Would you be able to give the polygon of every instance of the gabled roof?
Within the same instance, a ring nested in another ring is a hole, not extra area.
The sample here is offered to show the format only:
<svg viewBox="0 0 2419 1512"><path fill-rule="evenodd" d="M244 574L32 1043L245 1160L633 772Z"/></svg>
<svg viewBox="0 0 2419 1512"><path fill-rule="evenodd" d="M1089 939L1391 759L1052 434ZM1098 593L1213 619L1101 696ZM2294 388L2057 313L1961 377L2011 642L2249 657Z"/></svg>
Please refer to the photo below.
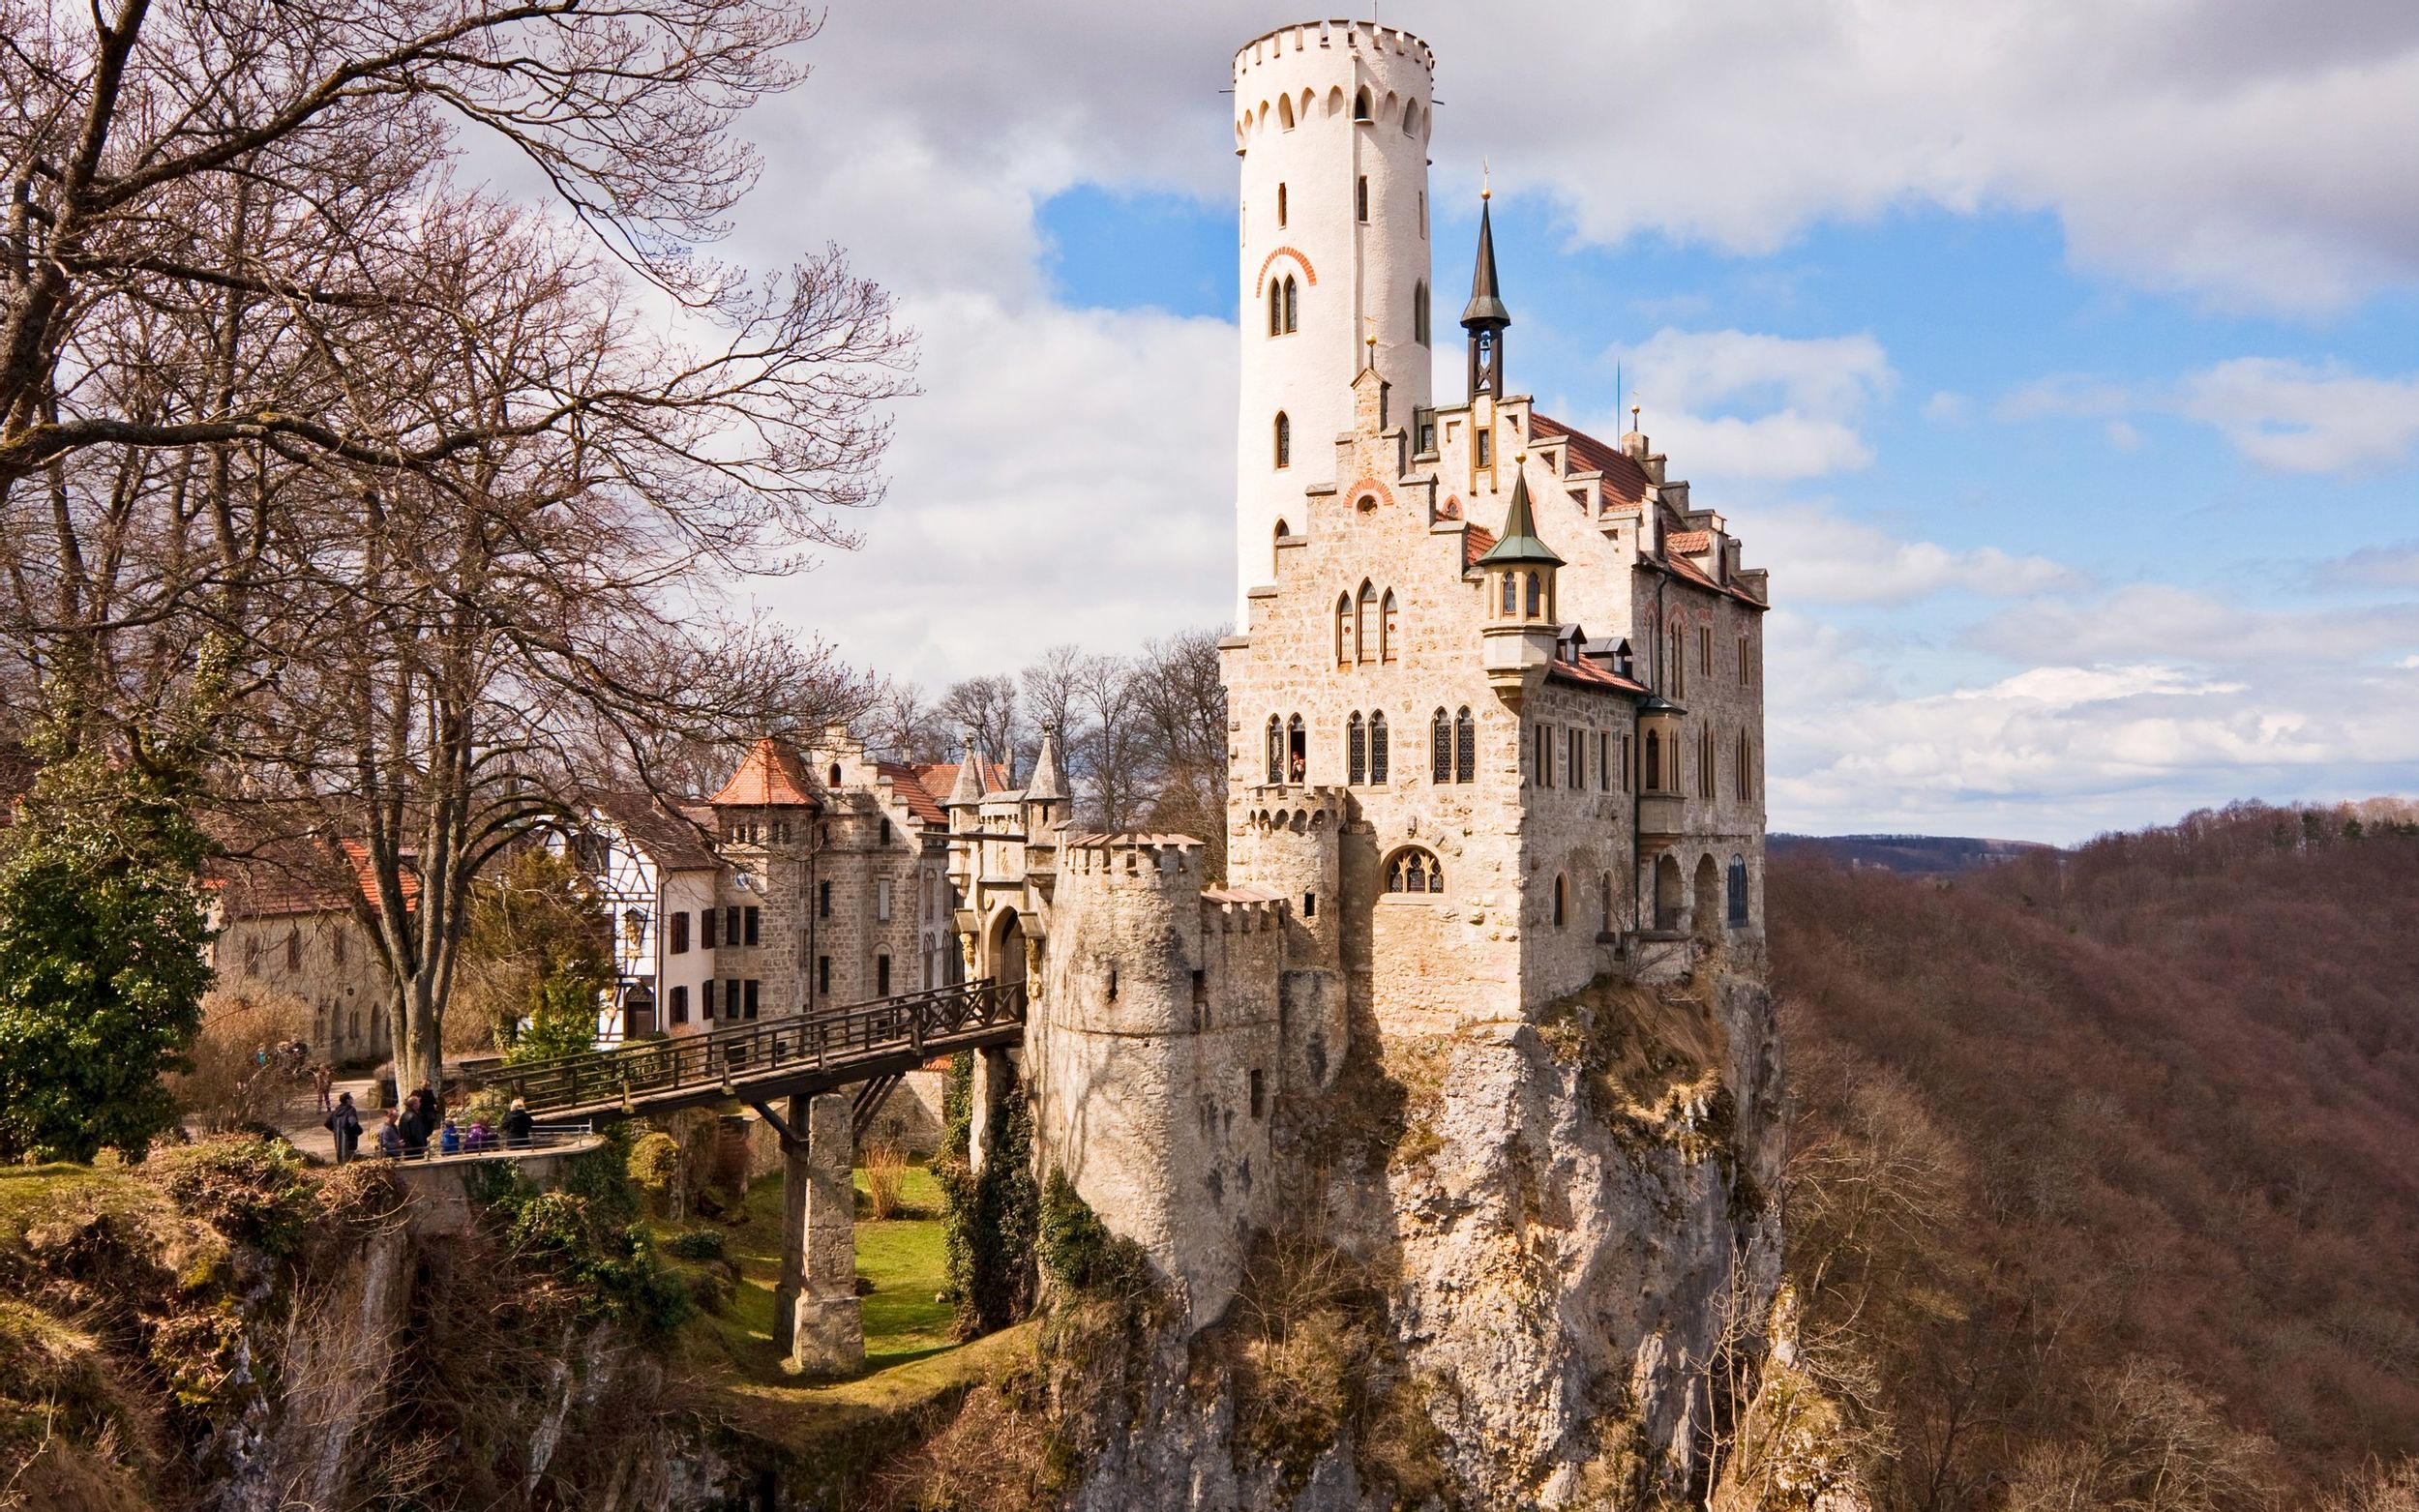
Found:
<svg viewBox="0 0 2419 1512"><path fill-rule="evenodd" d="M1473 523L1465 526L1463 537L1463 554L1465 571L1475 567L1488 549L1496 544L1497 537L1483 526Z"/></svg>
<svg viewBox="0 0 2419 1512"><path fill-rule="evenodd" d="M719 807L819 806L811 780L795 749L770 736L758 739L725 786L707 801Z"/></svg>
<svg viewBox="0 0 2419 1512"><path fill-rule="evenodd" d="M898 796L919 822L929 827L946 829L948 819L941 802L948 790L945 786L937 791L926 786L918 768L909 763L877 761L877 771L890 782Z"/></svg>
<svg viewBox="0 0 2419 1512"><path fill-rule="evenodd" d="M922 786L939 800L944 803L954 788L962 762L920 764L913 768ZM986 792L1003 791L1008 786L1006 770L998 762L985 757L981 765L982 785Z"/></svg>
<svg viewBox="0 0 2419 1512"><path fill-rule="evenodd" d="M1676 555L1692 556L1708 551L1712 543L1712 534L1707 531L1686 531L1667 534L1664 541L1665 550Z"/></svg>
<svg viewBox="0 0 2419 1512"><path fill-rule="evenodd" d="M252 854L214 863L204 884L218 893L225 916L231 919L290 916L351 911L356 896L375 906L378 895L366 845L352 839L339 842L346 861L341 867L316 841L294 839L272 842ZM409 856L401 875L401 888L407 909L415 908L421 884Z"/></svg>
<svg viewBox="0 0 2419 1512"><path fill-rule="evenodd" d="M593 806L617 825L625 836L663 870L715 870L722 862L694 819L650 793L638 792L602 795Z"/></svg>
<svg viewBox="0 0 2419 1512"><path fill-rule="evenodd" d="M1561 439L1578 465L1574 470L1600 472L1606 490L1626 503L1643 503L1650 481L1642 465L1618 449L1532 409L1530 427L1531 445Z"/></svg>

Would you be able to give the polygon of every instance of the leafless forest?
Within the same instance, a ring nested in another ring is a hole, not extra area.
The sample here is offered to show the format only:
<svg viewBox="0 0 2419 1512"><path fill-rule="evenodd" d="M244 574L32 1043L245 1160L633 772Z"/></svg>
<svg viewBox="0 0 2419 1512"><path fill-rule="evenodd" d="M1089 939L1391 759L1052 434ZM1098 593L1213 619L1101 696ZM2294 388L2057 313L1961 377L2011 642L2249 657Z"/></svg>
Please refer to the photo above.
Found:
<svg viewBox="0 0 2419 1512"><path fill-rule="evenodd" d="M2392 808L2306 812L2241 806L1946 880L1843 871L1812 858L1776 862L1770 883L1773 951L1799 1106L1788 1219L1792 1276L1808 1292L1808 1347L1837 1363L1889 1449L1877 1489L1892 1509L2180 1508L2409 1507L2419 1493L2405 1459L2419 1444L2419 832Z"/></svg>

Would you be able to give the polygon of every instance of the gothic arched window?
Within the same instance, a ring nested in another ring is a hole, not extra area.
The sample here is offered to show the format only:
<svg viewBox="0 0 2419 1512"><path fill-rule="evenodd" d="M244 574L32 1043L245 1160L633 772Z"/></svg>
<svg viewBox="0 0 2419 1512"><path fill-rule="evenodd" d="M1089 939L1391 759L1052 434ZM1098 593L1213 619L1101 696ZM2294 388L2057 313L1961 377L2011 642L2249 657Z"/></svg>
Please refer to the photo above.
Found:
<svg viewBox="0 0 2419 1512"><path fill-rule="evenodd" d="M1748 924L1748 877L1747 865L1742 856L1734 855L1729 862L1727 872L1727 922L1731 928L1743 928Z"/></svg>
<svg viewBox="0 0 2419 1512"><path fill-rule="evenodd" d="M1542 589L1542 577L1538 572L1531 571L1526 576L1526 618L1534 619L1541 617L1544 611Z"/></svg>
<svg viewBox="0 0 2419 1512"><path fill-rule="evenodd" d="M1455 719L1455 782L1463 784L1475 782L1475 722L1469 708L1465 706L1458 710Z"/></svg>
<svg viewBox="0 0 2419 1512"><path fill-rule="evenodd" d="M1370 783L1382 785L1388 782L1389 765L1389 744L1388 725L1383 711L1373 711L1370 717L1369 734L1370 754Z"/></svg>
<svg viewBox="0 0 2419 1512"><path fill-rule="evenodd" d="M1287 782L1298 785L1306 781L1306 730L1301 715L1296 714L1289 718L1286 731L1287 747Z"/></svg>
<svg viewBox="0 0 2419 1512"><path fill-rule="evenodd" d="M1451 756L1451 732L1447 711L1439 706L1432 716L1431 736L1432 783L1441 786L1449 783L1452 775Z"/></svg>
<svg viewBox="0 0 2419 1512"><path fill-rule="evenodd" d="M1352 600L1349 594L1339 595L1334 613L1334 650L1335 662L1339 668L1350 664Z"/></svg>
<svg viewBox="0 0 2419 1512"><path fill-rule="evenodd" d="M1646 733L1644 745L1644 786L1649 792L1661 790L1661 754L1659 737L1657 731L1650 730Z"/></svg>
<svg viewBox="0 0 2419 1512"><path fill-rule="evenodd" d="M1677 699L1686 696L1685 637L1682 625L1676 620L1667 629L1664 664L1664 691L1667 697Z"/></svg>
<svg viewBox="0 0 2419 1512"><path fill-rule="evenodd" d="M1292 130L1296 124L1293 103L1290 96L1280 96L1277 107L1277 111L1280 127L1286 130Z"/></svg>
<svg viewBox="0 0 2419 1512"><path fill-rule="evenodd" d="M1284 334L1282 292L1282 284L1271 280L1268 292L1269 309L1268 315L1268 333L1271 338Z"/></svg>
<svg viewBox="0 0 2419 1512"><path fill-rule="evenodd" d="M1751 799L1753 790L1750 740L1744 727L1737 736L1735 756L1735 788L1738 796L1743 802Z"/></svg>
<svg viewBox="0 0 2419 1512"><path fill-rule="evenodd" d="M1567 924L1567 883L1564 875L1558 875L1554 878L1552 890L1552 923L1559 928Z"/></svg>
<svg viewBox="0 0 2419 1512"><path fill-rule="evenodd" d="M1270 714L1267 728L1267 782L1272 786L1282 784L1284 777L1284 736L1278 716Z"/></svg>
<svg viewBox="0 0 2419 1512"><path fill-rule="evenodd" d="M1274 467L1281 469L1289 467L1291 460L1291 431L1290 417L1280 410L1274 417L1272 428L1272 443Z"/></svg>
<svg viewBox="0 0 2419 1512"><path fill-rule="evenodd" d="M1354 101L1353 120L1357 122L1366 122L1372 120L1372 102L1370 92L1365 87L1359 90Z"/></svg>
<svg viewBox="0 0 2419 1512"><path fill-rule="evenodd" d="M1348 785L1358 786L1366 782L1367 770L1366 731L1361 714L1357 710L1350 715L1347 726Z"/></svg>
<svg viewBox="0 0 2419 1512"><path fill-rule="evenodd" d="M1384 595L1380 618L1379 640L1379 658L1383 663L1395 660L1397 653L1398 604L1394 592L1389 588Z"/></svg>
<svg viewBox="0 0 2419 1512"><path fill-rule="evenodd" d="M1283 331L1290 334L1299 330L1299 285L1294 277L1288 275L1283 283Z"/></svg>
<svg viewBox="0 0 2419 1512"><path fill-rule="evenodd" d="M1518 612L1518 586L1516 575L1506 571L1502 579L1502 615L1506 618L1517 617Z"/></svg>
<svg viewBox="0 0 2419 1512"><path fill-rule="evenodd" d="M1428 286L1423 280L1415 282L1413 319L1415 340L1419 344L1427 345L1431 341L1430 321L1430 304Z"/></svg>
<svg viewBox="0 0 2419 1512"><path fill-rule="evenodd" d="M1433 854L1418 846L1407 846L1389 859L1384 871L1385 890L1389 895L1442 895L1446 889L1441 864Z"/></svg>
<svg viewBox="0 0 2419 1512"><path fill-rule="evenodd" d="M1357 663L1372 660L1370 642L1379 629L1377 623L1377 596L1372 584L1365 579L1359 588L1355 608L1354 642L1354 659Z"/></svg>

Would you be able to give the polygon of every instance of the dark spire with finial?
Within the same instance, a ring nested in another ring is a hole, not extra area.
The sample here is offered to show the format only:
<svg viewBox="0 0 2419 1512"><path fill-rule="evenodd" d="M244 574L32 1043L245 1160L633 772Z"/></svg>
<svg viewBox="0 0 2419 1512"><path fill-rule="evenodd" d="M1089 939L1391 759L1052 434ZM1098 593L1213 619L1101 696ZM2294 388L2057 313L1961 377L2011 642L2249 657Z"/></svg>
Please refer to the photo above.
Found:
<svg viewBox="0 0 2419 1512"><path fill-rule="evenodd" d="M1472 294L1460 322L1469 334L1469 394L1474 400L1481 391L1501 399L1503 392L1503 336L1512 319L1501 297L1492 240L1490 212L1491 187L1482 182L1482 209Z"/></svg>

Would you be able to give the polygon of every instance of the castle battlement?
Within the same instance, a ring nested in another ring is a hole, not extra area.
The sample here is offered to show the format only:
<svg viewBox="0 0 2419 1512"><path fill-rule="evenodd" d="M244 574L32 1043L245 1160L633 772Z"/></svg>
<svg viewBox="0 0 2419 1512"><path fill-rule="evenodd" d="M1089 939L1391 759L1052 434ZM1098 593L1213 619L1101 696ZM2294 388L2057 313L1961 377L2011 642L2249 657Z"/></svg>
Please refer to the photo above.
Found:
<svg viewBox="0 0 2419 1512"><path fill-rule="evenodd" d="M1432 75L1435 63L1433 51L1426 43L1409 32L1369 20L1338 18L1320 21L1304 21L1275 28L1243 44L1235 54L1235 76L1239 82L1257 70L1293 54L1324 49L1351 54L1387 54L1413 59Z"/></svg>

